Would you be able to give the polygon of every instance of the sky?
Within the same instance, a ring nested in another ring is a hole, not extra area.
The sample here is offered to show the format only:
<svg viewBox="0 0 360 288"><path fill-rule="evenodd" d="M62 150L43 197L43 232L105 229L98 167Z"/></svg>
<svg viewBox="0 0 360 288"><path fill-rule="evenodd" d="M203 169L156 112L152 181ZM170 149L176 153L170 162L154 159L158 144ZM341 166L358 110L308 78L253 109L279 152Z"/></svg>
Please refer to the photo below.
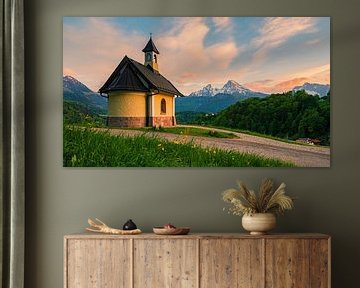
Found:
<svg viewBox="0 0 360 288"><path fill-rule="evenodd" d="M144 54L141 50L145 47L151 33L154 42L159 51L158 60L160 73L169 80L185 95L200 89L208 84L220 89L228 80L234 80L252 90L267 93L277 93L287 91L306 82L326 84L330 84L330 17L325 17L63 17L63 74L73 76L94 91L98 91L125 55L141 63L144 63Z"/></svg>

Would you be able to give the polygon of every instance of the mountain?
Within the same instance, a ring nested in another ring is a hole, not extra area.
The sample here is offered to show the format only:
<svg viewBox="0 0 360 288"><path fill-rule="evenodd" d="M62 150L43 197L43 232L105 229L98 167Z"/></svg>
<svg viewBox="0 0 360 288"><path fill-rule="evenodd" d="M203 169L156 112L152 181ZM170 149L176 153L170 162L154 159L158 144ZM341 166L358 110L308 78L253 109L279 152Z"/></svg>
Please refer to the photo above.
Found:
<svg viewBox="0 0 360 288"><path fill-rule="evenodd" d="M189 94L190 97L204 97L215 96L218 94L231 94L229 95L238 94L246 94L253 93L255 92L250 90L233 80L230 80L226 82L222 88L215 88L210 84L207 85L201 89L197 91L195 91Z"/></svg>
<svg viewBox="0 0 360 288"><path fill-rule="evenodd" d="M330 85L329 84L325 84L309 83L307 82L303 84L304 85L294 87L293 90L295 92L300 90L304 90L307 94L312 95L319 95L320 97L325 96L326 96L330 89Z"/></svg>
<svg viewBox="0 0 360 288"><path fill-rule="evenodd" d="M230 80L221 88L215 88L210 84L197 91L192 92L189 96L176 98L176 112L190 111L195 112L215 113L224 109L233 104L237 102L248 98L257 97L262 98L268 95L263 93L253 91L241 85L234 80Z"/></svg>
<svg viewBox="0 0 360 288"><path fill-rule="evenodd" d="M100 96L100 94L94 92L85 85L73 77L69 76L63 76L63 97L64 101L68 101L78 103L83 105L95 113L100 114L106 114L107 108L107 98Z"/></svg>
<svg viewBox="0 0 360 288"><path fill-rule="evenodd" d="M71 76L64 76L63 79L63 85L64 89L66 89L70 90L74 92L82 93L86 93L93 92L85 85L73 77Z"/></svg>
<svg viewBox="0 0 360 288"><path fill-rule="evenodd" d="M229 80L222 88L220 93L227 94L241 94L245 95L250 93L254 93L255 92L250 90L233 80Z"/></svg>
<svg viewBox="0 0 360 288"><path fill-rule="evenodd" d="M218 93L216 91L220 89L214 88L213 88L211 84L209 84L207 85L201 89L197 91L191 93L188 97L195 97L204 96L206 97L213 96Z"/></svg>

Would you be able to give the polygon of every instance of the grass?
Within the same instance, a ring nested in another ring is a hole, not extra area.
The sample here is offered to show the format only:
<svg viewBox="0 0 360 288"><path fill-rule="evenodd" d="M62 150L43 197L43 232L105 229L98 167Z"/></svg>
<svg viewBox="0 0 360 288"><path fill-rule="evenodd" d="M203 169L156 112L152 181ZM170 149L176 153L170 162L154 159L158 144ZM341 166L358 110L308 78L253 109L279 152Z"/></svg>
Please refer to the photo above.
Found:
<svg viewBox="0 0 360 288"><path fill-rule="evenodd" d="M237 136L232 133L228 132L220 132L220 131L204 129L200 127L199 128L189 127L161 127L157 128L153 127L149 127L145 128L140 128L137 130L146 131L152 131L168 133L176 134L180 135L197 136L207 137L222 138L229 138L227 139L237 138Z"/></svg>
<svg viewBox="0 0 360 288"><path fill-rule="evenodd" d="M210 148L205 149L192 143L175 143L155 137L151 137L143 135L133 137L113 136L106 132L96 132L92 130L84 128L78 128L75 126L64 126L63 163L64 167L293 167L294 165L288 162L262 157L256 155Z"/></svg>

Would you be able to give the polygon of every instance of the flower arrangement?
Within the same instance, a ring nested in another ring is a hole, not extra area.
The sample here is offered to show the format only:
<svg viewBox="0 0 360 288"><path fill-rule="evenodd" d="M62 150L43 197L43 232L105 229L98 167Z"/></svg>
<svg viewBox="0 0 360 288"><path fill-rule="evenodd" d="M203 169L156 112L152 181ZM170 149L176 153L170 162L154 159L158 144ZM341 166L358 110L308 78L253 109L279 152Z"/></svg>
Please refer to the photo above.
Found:
<svg viewBox="0 0 360 288"><path fill-rule="evenodd" d="M237 181L238 189L233 188L225 190L222 194L222 198L225 202L230 203L229 213L240 216L245 215L250 215L258 213L264 213L283 214L287 210L293 209L294 205L294 199L289 196L285 195L285 183L281 183L279 187L275 190L273 189L274 183L271 179L264 179L261 183L258 194L248 189L242 181Z"/></svg>

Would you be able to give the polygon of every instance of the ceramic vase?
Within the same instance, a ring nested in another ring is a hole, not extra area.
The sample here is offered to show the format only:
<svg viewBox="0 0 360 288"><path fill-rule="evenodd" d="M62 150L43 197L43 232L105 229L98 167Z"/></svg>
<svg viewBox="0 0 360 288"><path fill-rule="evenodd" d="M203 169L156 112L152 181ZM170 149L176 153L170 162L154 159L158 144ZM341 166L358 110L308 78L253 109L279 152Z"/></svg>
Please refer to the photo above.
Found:
<svg viewBox="0 0 360 288"><path fill-rule="evenodd" d="M245 230L249 231L251 235L262 235L275 228L276 224L276 218L274 214L270 213L254 213L256 214L248 215L243 215L242 220L242 225Z"/></svg>

